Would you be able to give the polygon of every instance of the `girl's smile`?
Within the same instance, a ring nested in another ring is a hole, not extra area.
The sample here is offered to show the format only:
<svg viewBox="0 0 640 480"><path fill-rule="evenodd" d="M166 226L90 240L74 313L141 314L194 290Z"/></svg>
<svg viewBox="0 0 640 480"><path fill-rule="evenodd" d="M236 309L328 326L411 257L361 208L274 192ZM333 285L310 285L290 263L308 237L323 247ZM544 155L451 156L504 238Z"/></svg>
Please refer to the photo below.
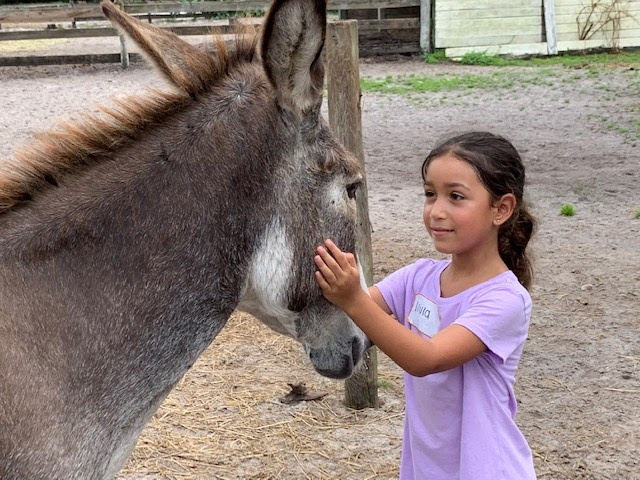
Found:
<svg viewBox="0 0 640 480"><path fill-rule="evenodd" d="M453 232L453 230L440 227L436 227L432 226L427 228L430 229L430 233L432 237L437 236L443 236L445 235Z"/></svg>

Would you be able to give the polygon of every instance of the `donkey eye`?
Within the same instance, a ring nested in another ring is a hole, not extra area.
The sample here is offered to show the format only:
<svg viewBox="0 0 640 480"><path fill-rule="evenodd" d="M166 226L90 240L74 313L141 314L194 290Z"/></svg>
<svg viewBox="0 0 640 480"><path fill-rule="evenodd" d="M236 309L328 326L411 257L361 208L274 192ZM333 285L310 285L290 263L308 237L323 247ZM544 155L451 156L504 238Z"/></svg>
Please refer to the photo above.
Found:
<svg viewBox="0 0 640 480"><path fill-rule="evenodd" d="M355 199L356 195L356 192L359 186L360 186L362 182L361 181L357 181L350 184L346 187L347 194L350 199Z"/></svg>

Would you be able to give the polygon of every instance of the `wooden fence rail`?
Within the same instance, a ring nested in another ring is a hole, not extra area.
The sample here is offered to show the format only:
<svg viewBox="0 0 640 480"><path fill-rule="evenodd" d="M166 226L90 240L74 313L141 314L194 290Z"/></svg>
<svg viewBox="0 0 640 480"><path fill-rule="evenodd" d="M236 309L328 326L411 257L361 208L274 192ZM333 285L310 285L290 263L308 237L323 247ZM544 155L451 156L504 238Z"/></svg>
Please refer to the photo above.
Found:
<svg viewBox="0 0 640 480"><path fill-rule="evenodd" d="M110 37L118 35L117 29L110 27L94 27L90 28L62 28L35 30L0 31L0 41L7 40L23 40L96 37ZM407 19L369 20L359 20L359 27L365 31L374 31L400 29L419 28L419 20L412 18ZM198 26L166 26L162 28L183 36L217 34L231 34L235 32L235 25L202 25Z"/></svg>
<svg viewBox="0 0 640 480"><path fill-rule="evenodd" d="M328 0L328 10L338 12L339 18L350 18L352 12L357 13L361 56L377 54L404 53L414 53L420 51L420 35L419 0L391 0L387 1L361 0ZM18 6L0 6L0 41L112 37L120 34L104 21L99 4L69 3L60 5ZM242 16L248 12L261 14L270 6L270 0L222 0L190 3L170 1L155 1L143 3L126 3L122 6L127 13L146 19L150 22L159 17L197 17L228 13L232 16ZM87 55L61 55L54 58L39 56L0 57L0 66L35 64L79 63L94 62L98 63L113 62L117 54L91 54ZM167 24L163 27L181 36L235 33L235 26L231 23L222 25L219 21L214 25L199 25ZM129 55L123 42L120 56L123 66L128 65ZM132 56L131 61L137 61L140 57ZM252 18L257 24L262 19Z"/></svg>
<svg viewBox="0 0 640 480"><path fill-rule="evenodd" d="M64 4L48 6L0 6L0 24L7 23L71 22L85 18L94 18L103 16L100 7L96 4L87 5L83 4ZM260 1L251 0L229 1L223 0L190 3L174 2L149 2L141 4L124 4L124 11L131 14L164 13L168 12L188 14L199 13L265 11L271 2L266 0ZM378 1L352 1L328 0L328 10L385 9L401 8L419 6L421 2L412 0Z"/></svg>

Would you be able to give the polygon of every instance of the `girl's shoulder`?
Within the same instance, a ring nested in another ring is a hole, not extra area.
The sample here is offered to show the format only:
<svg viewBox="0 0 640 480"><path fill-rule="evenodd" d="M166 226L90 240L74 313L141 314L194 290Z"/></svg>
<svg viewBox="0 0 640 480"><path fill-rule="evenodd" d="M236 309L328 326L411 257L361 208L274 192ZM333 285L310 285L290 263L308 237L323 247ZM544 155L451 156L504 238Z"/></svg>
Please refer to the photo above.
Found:
<svg viewBox="0 0 640 480"><path fill-rule="evenodd" d="M466 297L468 304L484 303L493 301L498 306L502 309L507 309L523 310L530 313L532 301L529 292L519 281L514 273L509 270L498 275L468 290Z"/></svg>
<svg viewBox="0 0 640 480"><path fill-rule="evenodd" d="M527 289L521 284L513 271L509 270L481 284L485 288L481 289L486 293L507 292L519 297L530 298L530 295Z"/></svg>

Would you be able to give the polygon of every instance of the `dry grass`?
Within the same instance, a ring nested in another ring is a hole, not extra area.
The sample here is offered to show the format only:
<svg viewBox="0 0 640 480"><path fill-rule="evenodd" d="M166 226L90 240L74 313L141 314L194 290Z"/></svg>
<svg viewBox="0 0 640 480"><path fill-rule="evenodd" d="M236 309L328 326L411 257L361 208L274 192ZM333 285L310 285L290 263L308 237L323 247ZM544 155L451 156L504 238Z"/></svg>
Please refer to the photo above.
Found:
<svg viewBox="0 0 640 480"><path fill-rule="evenodd" d="M343 383L322 378L313 371L297 343L272 332L247 315L237 314L165 401L143 434L120 478L129 480L148 479L235 479L239 478L276 479L370 479L397 478L403 413L402 380L400 370L383 357L380 362L379 377L385 388L379 389L384 405L378 410L354 411L343 406ZM288 383L305 383L311 393L329 393L325 398L286 406L280 401L290 390Z"/></svg>

